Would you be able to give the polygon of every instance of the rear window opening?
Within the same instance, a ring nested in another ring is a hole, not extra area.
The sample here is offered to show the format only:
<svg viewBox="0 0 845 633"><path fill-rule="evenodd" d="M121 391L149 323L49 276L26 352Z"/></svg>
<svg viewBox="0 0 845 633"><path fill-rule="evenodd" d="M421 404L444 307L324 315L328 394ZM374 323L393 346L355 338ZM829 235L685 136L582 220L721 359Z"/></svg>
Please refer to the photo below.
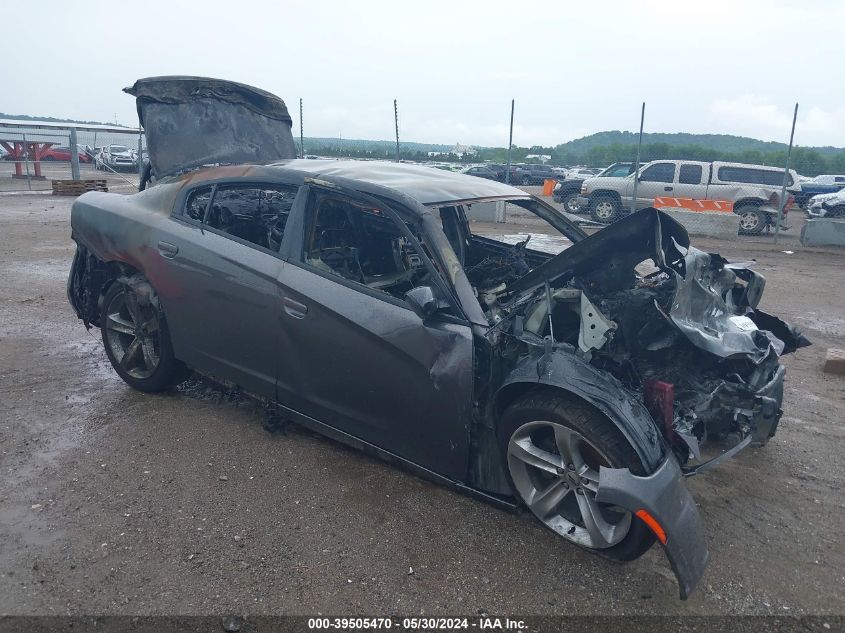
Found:
<svg viewBox="0 0 845 633"><path fill-rule="evenodd" d="M743 167L723 166L718 169L718 180L725 182L735 182L753 184L759 184L773 186L783 186L784 174L783 170L773 170ZM793 180L791 175L787 174L787 186L793 186Z"/></svg>

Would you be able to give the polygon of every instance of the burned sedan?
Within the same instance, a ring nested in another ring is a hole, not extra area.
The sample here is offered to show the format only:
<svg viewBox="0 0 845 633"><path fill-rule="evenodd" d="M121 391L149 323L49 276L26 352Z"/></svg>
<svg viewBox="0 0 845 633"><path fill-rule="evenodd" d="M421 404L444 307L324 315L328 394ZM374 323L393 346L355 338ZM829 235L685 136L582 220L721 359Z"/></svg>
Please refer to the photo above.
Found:
<svg viewBox="0 0 845 633"><path fill-rule="evenodd" d="M645 209L589 236L544 202L508 185L417 166L389 163L301 160L196 168L203 161L150 139L150 158L158 183L133 196L88 192L72 206L72 233L78 247L68 283L69 300L85 325L100 327L106 352L116 372L133 388L153 392L175 386L192 370L238 387L278 408L292 420L377 455L402 462L420 474L504 506L525 508L563 539L621 562L641 556L656 540L664 547L685 598L702 576L708 558L700 517L683 480L750 444L763 445L775 434L781 413L784 373L779 358L808 342L788 324L758 309L765 280L746 265L694 249L683 226L656 209ZM466 213L472 205L506 201L536 215L536 236L516 241L475 233ZM188 91L174 101L155 100L168 83L148 84L138 112L151 117L143 103L167 103L177 110L197 94ZM223 100L233 117L242 103L205 92L205 101ZM290 133L290 120L280 116L277 133Z"/></svg>

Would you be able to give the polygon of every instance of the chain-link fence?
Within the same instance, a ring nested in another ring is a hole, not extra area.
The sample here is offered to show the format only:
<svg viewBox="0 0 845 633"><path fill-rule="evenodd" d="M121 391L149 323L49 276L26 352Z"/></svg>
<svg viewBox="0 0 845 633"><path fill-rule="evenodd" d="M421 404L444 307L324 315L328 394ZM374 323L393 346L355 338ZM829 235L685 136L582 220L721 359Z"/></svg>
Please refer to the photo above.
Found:
<svg viewBox="0 0 845 633"><path fill-rule="evenodd" d="M745 145L728 148L706 143L696 144L694 135L677 142L645 140L641 145L637 133L616 133L619 139L573 147L572 143L546 147L520 148L518 135L511 150L457 145L451 151L425 153L398 145L386 149L383 157L371 144L356 148L355 142L322 146L319 139L305 139L310 157L373 159L401 160L508 182L542 197L590 233L639 209L655 205L680 221L694 237L738 241L776 241L797 247L806 219L823 211L814 193L835 192L845 185L845 162L845 151L825 154L806 147L791 148L791 129L785 124L778 145L741 138ZM71 127L5 126L0 121L0 191L50 191L58 180L95 181L110 191L130 193L137 190L140 170L147 161L143 133L98 126ZM488 206L472 212L475 220L514 226L516 232L538 224L537 218L513 205ZM632 120L611 127L626 129L639 119L640 104L631 104ZM822 187L810 177L825 173L832 176L830 184ZM724 130L712 130L711 139L732 129L732 121L724 121ZM645 131L660 124L650 124L646 111Z"/></svg>
<svg viewBox="0 0 845 633"><path fill-rule="evenodd" d="M0 192L53 191L59 181L96 181L96 188L127 193L138 190L139 172L146 160L146 149L143 134L110 130L102 131L95 129L72 129L68 126L54 125L46 129L42 126L24 127L22 122L13 126L0 124Z"/></svg>

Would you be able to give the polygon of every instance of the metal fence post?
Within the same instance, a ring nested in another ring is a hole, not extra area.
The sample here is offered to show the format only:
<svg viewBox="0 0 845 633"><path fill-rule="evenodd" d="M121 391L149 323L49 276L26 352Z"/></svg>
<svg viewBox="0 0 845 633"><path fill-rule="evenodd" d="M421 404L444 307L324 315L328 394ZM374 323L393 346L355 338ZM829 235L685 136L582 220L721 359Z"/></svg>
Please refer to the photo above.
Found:
<svg viewBox="0 0 845 633"><path fill-rule="evenodd" d="M395 124L396 146L396 162L400 162L400 149L399 138L398 115L398 104L396 99L394 99L394 108Z"/></svg>
<svg viewBox="0 0 845 633"><path fill-rule="evenodd" d="M794 134L797 117L798 103L795 106L789 144L784 171L781 194L776 223L774 239L774 243L778 244L779 232L786 200L786 192L792 148L793 146Z"/></svg>
<svg viewBox="0 0 845 633"><path fill-rule="evenodd" d="M303 100L301 97L299 101L300 119L300 158L304 159L305 155L304 146L304 135L303 112Z"/></svg>
<svg viewBox="0 0 845 633"><path fill-rule="evenodd" d="M143 133L139 131L138 140L138 148L137 153L138 165L138 169L139 183L143 176L143 169L144 171L142 156L143 148L143 144L142 140L143 136Z"/></svg>
<svg viewBox="0 0 845 633"><path fill-rule="evenodd" d="M513 129L513 123L515 103L515 99L512 99L510 119L509 137L509 141L507 155L507 164L505 178L505 183L510 184L511 158L512 143Z"/></svg>
<svg viewBox="0 0 845 633"><path fill-rule="evenodd" d="M639 176L638 172L640 167L641 149L643 131L644 117L645 103L643 101L641 111L641 120L635 165L633 191L631 207L631 213L635 213L637 209L637 196Z"/></svg>
<svg viewBox="0 0 845 633"><path fill-rule="evenodd" d="M73 180L80 180L80 170L77 141L77 134L75 128L71 128L70 131L69 142L71 166L71 175Z"/></svg>
<svg viewBox="0 0 845 633"><path fill-rule="evenodd" d="M28 145L26 139L26 135L22 133L23 145L23 155L25 163L26 172L27 176L28 188L30 191L32 190L31 177L29 166L29 154Z"/></svg>

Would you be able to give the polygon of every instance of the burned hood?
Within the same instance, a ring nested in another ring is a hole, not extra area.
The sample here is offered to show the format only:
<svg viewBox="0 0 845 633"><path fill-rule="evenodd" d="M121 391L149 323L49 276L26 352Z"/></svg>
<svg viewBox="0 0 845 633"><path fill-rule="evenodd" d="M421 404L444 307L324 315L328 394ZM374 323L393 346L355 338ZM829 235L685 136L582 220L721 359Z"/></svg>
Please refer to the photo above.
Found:
<svg viewBox="0 0 845 633"><path fill-rule="evenodd" d="M123 91L136 97L139 120L145 131L150 162L155 176L159 178L202 165L217 164L264 163L297 157L291 130L292 121L284 101L271 93L239 83L216 79L182 76L164 76L140 79Z"/></svg>
<svg viewBox="0 0 845 633"><path fill-rule="evenodd" d="M583 277L605 287L625 288L633 284L636 265L646 259L653 258L659 267L679 255L690 245L688 233L682 225L665 213L653 208L646 208L630 215L579 241L509 285L509 293L522 293L566 275Z"/></svg>
<svg viewBox="0 0 845 633"><path fill-rule="evenodd" d="M555 288L574 282L591 300L601 304L602 298L659 281L659 273L672 279L672 292L663 306L654 303L660 314L697 347L723 359L746 359L756 364L807 345L809 341L796 329L778 318L757 309L765 284L764 277L750 269L748 263L732 263L717 254L706 253L692 247L685 228L668 215L653 208L647 208L633 214L580 241L508 285L507 290L511 297L533 292L546 283ZM640 343L652 351L670 342L657 330L655 340L649 340L646 331L640 332ZM643 279L637 274L636 266L649 258L659 270Z"/></svg>

